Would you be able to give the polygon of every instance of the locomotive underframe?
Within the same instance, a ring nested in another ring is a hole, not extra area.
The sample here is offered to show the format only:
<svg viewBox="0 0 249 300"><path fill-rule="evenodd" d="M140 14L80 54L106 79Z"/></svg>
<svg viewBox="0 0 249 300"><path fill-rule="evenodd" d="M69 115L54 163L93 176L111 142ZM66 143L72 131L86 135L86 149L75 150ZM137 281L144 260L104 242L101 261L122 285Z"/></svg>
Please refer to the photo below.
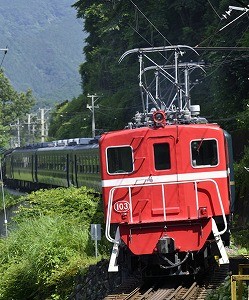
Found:
<svg viewBox="0 0 249 300"><path fill-rule="evenodd" d="M179 252L175 251L171 253L157 253L150 255L134 255L124 243L121 243L119 250L119 254L117 262L121 268L120 270L125 277L131 274L139 274L142 278L153 277L170 276L199 275L206 271L215 264L218 264L218 260L221 255L214 237L213 233L211 233L204 247L199 251Z"/></svg>
<svg viewBox="0 0 249 300"><path fill-rule="evenodd" d="M129 228L131 229L129 225L123 225L128 228L124 230L121 224L119 227L115 226L116 235L115 236L116 243L113 249L109 267L109 272L117 272L120 266L123 273L133 273L139 271L142 277L169 276L176 275L198 275L205 271L215 263L224 264L228 264L229 260L224 245L228 246L230 241L229 238L230 217L226 216L228 226L228 230L224 232L218 231L222 228L223 222L223 218L219 217L213 218L205 221L212 224L209 232L203 233L209 228L203 230L201 234L204 234L205 242L201 248L197 250L189 248L191 250L186 251L176 247L177 241L174 240L174 235L170 235L170 228L162 224L155 227L155 224L147 227L162 233L155 246L153 253L139 255L139 254L132 253L130 246L125 235L129 235L129 239L132 240L132 236L127 232L131 232ZM193 228L194 223L200 225L200 220L188 223L184 222L186 228ZM139 239L142 243L143 237L140 225L140 230ZM183 226L183 222L176 224L174 223L175 226ZM153 241L153 230L150 235ZM182 235L182 240L187 236ZM166 228L169 229L168 234Z"/></svg>

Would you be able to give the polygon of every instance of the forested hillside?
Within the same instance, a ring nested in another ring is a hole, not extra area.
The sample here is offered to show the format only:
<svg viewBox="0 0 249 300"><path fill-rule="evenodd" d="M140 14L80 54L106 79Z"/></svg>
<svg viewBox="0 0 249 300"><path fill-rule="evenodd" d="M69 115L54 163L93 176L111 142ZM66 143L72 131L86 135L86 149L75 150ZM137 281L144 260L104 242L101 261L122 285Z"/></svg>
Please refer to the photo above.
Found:
<svg viewBox="0 0 249 300"><path fill-rule="evenodd" d="M2 66L7 76L17 91L24 91L30 88L40 104L42 99L46 99L49 102L58 102L62 100L69 99L80 94L81 90L81 81L79 73L79 64L83 61L84 57L82 53L85 35L83 31L83 20L76 19L76 10L70 6L75 2L72 0L61 0L45 1L31 0L27 1L23 0L13 0L11 1L1 1L0 10L0 48L4 48L8 46L9 50L5 58ZM3 52L0 52L0 58L3 59Z"/></svg>

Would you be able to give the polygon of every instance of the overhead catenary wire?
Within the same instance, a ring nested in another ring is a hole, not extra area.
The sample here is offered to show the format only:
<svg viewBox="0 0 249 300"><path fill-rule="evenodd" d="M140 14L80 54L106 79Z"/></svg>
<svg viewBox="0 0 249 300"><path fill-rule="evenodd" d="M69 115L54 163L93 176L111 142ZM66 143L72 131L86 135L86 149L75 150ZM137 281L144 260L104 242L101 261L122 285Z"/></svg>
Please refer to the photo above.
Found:
<svg viewBox="0 0 249 300"><path fill-rule="evenodd" d="M129 25L132 30L133 28L134 32L135 32L146 42L152 47L153 47L153 44L151 43L137 31L138 30L131 25ZM165 60L170 60L164 56L166 55L163 55L163 53L159 52L159 55L163 57Z"/></svg>
<svg viewBox="0 0 249 300"><path fill-rule="evenodd" d="M216 63L213 63L206 67L209 67L207 68L215 67L215 69L210 72L202 78L207 78L213 75L218 69L224 65L235 61L242 60L248 57L248 55L246 55L229 59L228 58L231 54L235 52L236 49L238 45L238 42L237 45L234 47L235 49L231 49L231 51L225 55L225 57L220 61L216 61ZM245 30L242 33L242 35L248 30L249 26L247 26Z"/></svg>
<svg viewBox="0 0 249 300"><path fill-rule="evenodd" d="M130 1L136 9L136 28L134 28L131 24L130 26L133 30L135 32L147 43L153 47L153 45L144 37L138 32L138 22L137 11L142 15L157 32L171 45L172 45L170 42L158 29L149 19L141 10L132 0L130 0ZM196 50L198 50L198 46L208 41L209 45L210 45L212 41L217 34L219 34L220 30L221 22L223 19L219 14L213 5L210 0L207 1L214 12L218 17L220 21L217 25L216 29L215 29L214 33L204 40L199 43L195 46ZM226 59L221 62L219 64L217 67L217 69L223 64L224 64ZM230 53L226 55L226 58L229 56L232 51ZM203 52L202 57L204 54ZM214 72L213 70L212 74Z"/></svg>
<svg viewBox="0 0 249 300"><path fill-rule="evenodd" d="M199 46L206 42L208 42L208 45L210 45L210 44L215 37L219 32L220 25L221 23L221 19L220 21L216 27L213 33L209 36L196 45L195 46L194 48L197 48L198 51L198 47L201 47Z"/></svg>
<svg viewBox="0 0 249 300"><path fill-rule="evenodd" d="M209 5L210 5L217 16L219 17L220 21L213 34L209 36L209 37L205 39L197 45L195 47L197 51L199 46L200 48L200 45L208 41L209 39L209 46L211 42L211 41L215 36L220 34L222 29L224 29L228 24L227 25L220 28L222 20L224 20L224 18L221 18L216 10L210 1L211 0L208 0ZM214 70L206 76L204 77L206 78L210 76L216 71L223 65L228 62L236 61L238 59L236 58L228 60L229 59L227 59L235 49L231 49L231 50L227 55L226 53L225 59L222 60L222 61L215 64L211 64L209 67L215 66L215 65L217 66L215 70ZM242 32L242 36L248 29L248 25L245 30ZM233 29L234 31L235 24L234 25L234 26L230 28L230 33ZM236 18L236 19L229 23L229 25L233 23L235 23L233 22L239 18ZM238 43L235 47L232 48L237 48ZM204 54L203 52L202 56L202 58ZM242 4L242 2L239 3ZM245 5L244 2L243 4ZM228 46L227 48L229 48Z"/></svg>
<svg viewBox="0 0 249 300"><path fill-rule="evenodd" d="M242 58L242 56L230 59L227 58L238 49L237 48L239 49L241 47L238 47L238 43L235 45L237 46L231 47L231 51L225 55L225 58L223 55L222 61L219 61L208 66L209 68L217 66L216 67L216 68L206 75L205 78L212 76L212 74L218 70L219 68L225 64L235 61L239 60L244 59L244 55ZM202 44L208 40L215 37L216 35L220 35L221 33L221 29L218 29L216 28L215 32L210 36L198 44L195 49L198 51L198 47ZM232 27L231 25L229 32L227 32L228 35L230 31L232 33L236 25L234 22ZM242 37L247 30L248 30L249 26L245 26L247 27L241 32ZM221 19L217 27L219 27L221 24L222 20ZM203 58L204 53L202 53L201 57ZM228 46L226 50L230 50Z"/></svg>
<svg viewBox="0 0 249 300"><path fill-rule="evenodd" d="M172 46L171 42L161 33L158 29L149 19L139 8L132 0L129 1L134 5L134 6L140 13L149 23L163 38L168 44Z"/></svg>
<svg viewBox="0 0 249 300"><path fill-rule="evenodd" d="M247 4L243 1L239 0L234 0L244 7L249 7L249 4Z"/></svg>
<svg viewBox="0 0 249 300"><path fill-rule="evenodd" d="M133 30L135 32L147 43L153 47L152 43L149 42L138 30L139 30L139 26L138 13L140 13L148 22L163 38L168 44L172 45L170 42L158 29L141 10L132 0L130 0L130 3L134 6L136 10L135 11L135 26L129 25ZM207 38L203 41L198 44L198 45L203 44L203 43L208 41L208 44L211 44L216 35L219 34L219 29L221 25L221 21L223 20L216 9L212 4L210 0L208 0L208 2L215 14L219 19L220 21L216 28L215 27L214 33ZM223 65L230 62L237 60L239 58L228 59L232 51L230 51L225 57L225 59L221 59L223 60L215 63L216 64L209 64L208 67L216 67L215 70L212 70L211 73L212 74L216 71ZM124 108L119 107L121 108L115 108L118 110L124 110L127 108L123 107ZM203 78L206 78L212 75L208 75ZM104 109L105 111L105 109L102 105L102 109ZM198 50L198 47L195 49ZM203 52L202 55L204 54Z"/></svg>
<svg viewBox="0 0 249 300"><path fill-rule="evenodd" d="M248 13L249 9L248 8L245 12L240 15L230 22L224 26L218 31L221 31L225 29L225 28L232 24L239 19Z"/></svg>
<svg viewBox="0 0 249 300"><path fill-rule="evenodd" d="M208 2L215 13L219 18L221 20L222 20L222 16L221 18L220 16L212 4L210 0L208 0Z"/></svg>
<svg viewBox="0 0 249 300"><path fill-rule="evenodd" d="M218 17L220 21L217 26L214 32L214 33L204 40L194 47L196 47L196 50L198 50L198 46L199 46L205 42L207 42L209 39L209 45L211 42L213 38L220 32L220 28L221 22L223 19L219 14L215 8L212 4L210 0L207 1L214 12ZM163 35L149 19L138 7L132 0L129 1L134 5L134 6L139 13L146 19L164 39L165 40L171 45L172 45L168 39ZM131 28L145 41L150 45L153 46L150 42L139 33L137 29L138 28L137 21L136 22L136 28L130 25ZM216 69L217 70L224 62L225 64L225 60L221 61L223 62L220 62ZM227 57L231 54L232 50L230 53L225 56ZM214 72L213 70L212 74Z"/></svg>

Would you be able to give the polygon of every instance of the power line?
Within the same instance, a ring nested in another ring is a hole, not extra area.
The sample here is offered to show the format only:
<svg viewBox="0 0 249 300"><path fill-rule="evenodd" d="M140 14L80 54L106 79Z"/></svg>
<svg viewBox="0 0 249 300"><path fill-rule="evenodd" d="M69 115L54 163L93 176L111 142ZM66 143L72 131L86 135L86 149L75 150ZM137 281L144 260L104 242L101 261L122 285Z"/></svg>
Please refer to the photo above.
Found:
<svg viewBox="0 0 249 300"><path fill-rule="evenodd" d="M219 16L219 15L210 1L211 0L208 0L208 2L215 13L219 18L221 21L222 19L223 18Z"/></svg>
<svg viewBox="0 0 249 300"><path fill-rule="evenodd" d="M244 2L239 0L234 0L243 6L245 7L249 7L249 5Z"/></svg>
<svg viewBox="0 0 249 300"><path fill-rule="evenodd" d="M168 44L172 46L172 44L170 42L158 29L149 19L138 7L132 0L129 1L134 5L134 6L141 14L149 23L163 38Z"/></svg>

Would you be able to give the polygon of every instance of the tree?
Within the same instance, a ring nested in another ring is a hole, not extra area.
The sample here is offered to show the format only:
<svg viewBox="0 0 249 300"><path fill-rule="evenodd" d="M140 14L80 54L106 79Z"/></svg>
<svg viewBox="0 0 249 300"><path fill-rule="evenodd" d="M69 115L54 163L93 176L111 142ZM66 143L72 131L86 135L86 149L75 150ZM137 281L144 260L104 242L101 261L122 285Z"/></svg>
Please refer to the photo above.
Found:
<svg viewBox="0 0 249 300"><path fill-rule="evenodd" d="M79 97L75 98L70 102L67 100L57 105L51 115L51 118L49 130L49 134L50 138L54 139L54 140L79 137L86 137L91 136L91 131L90 127L91 121L86 107L87 101L87 97L80 95Z"/></svg>
<svg viewBox="0 0 249 300"><path fill-rule="evenodd" d="M34 98L33 98L31 90L24 92L19 93L16 91L14 89L7 78L5 76L2 70L0 70L0 148L6 148L10 140L11 132L11 126L17 119L21 122L27 113L28 113L35 102Z"/></svg>

